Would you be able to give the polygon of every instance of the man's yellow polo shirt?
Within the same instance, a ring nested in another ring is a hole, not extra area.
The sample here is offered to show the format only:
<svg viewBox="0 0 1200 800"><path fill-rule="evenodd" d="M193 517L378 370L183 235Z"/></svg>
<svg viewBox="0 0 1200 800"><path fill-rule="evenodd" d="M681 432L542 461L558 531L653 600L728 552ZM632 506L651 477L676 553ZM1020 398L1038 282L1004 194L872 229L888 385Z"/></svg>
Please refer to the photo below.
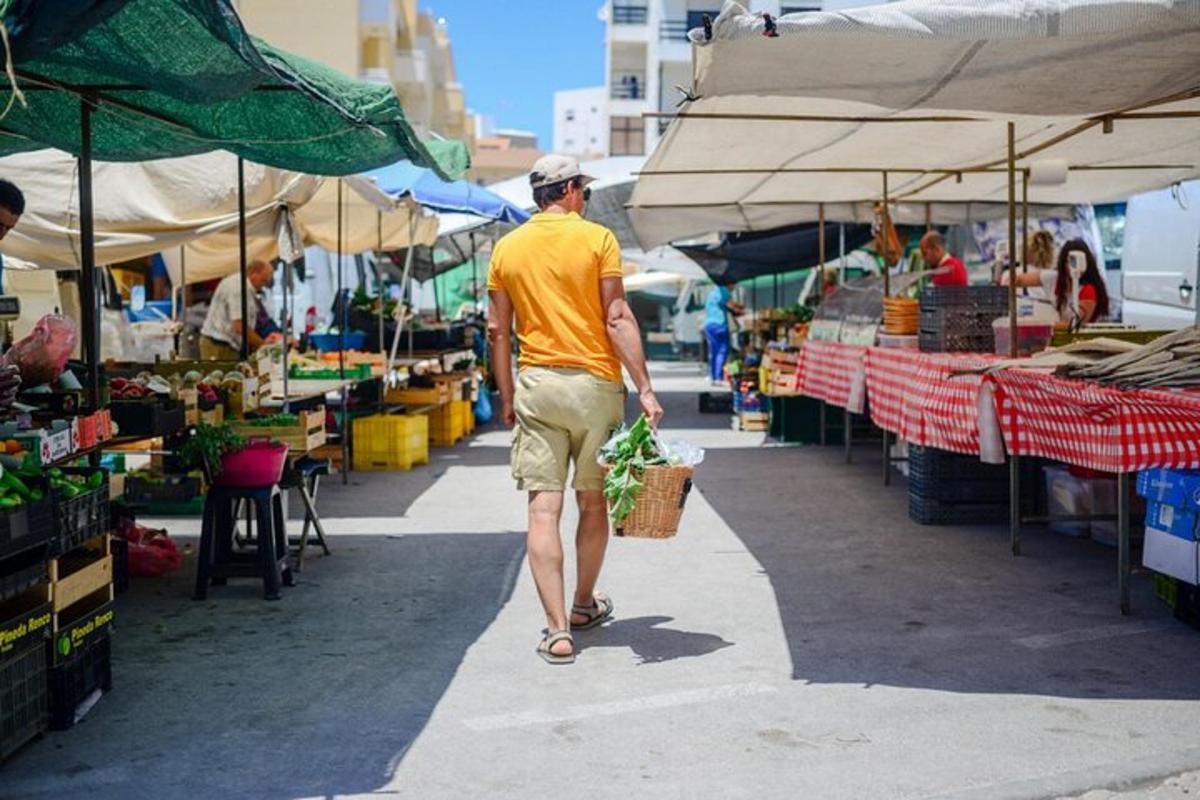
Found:
<svg viewBox="0 0 1200 800"><path fill-rule="evenodd" d="M520 350L519 367L577 367L609 381L622 382L621 365L606 332L606 312L601 303L600 282L602 277L622 278L621 251L614 235L605 227L582 219L578 214L540 213L504 237L494 247L489 268L488 290L504 290L513 303Z"/></svg>

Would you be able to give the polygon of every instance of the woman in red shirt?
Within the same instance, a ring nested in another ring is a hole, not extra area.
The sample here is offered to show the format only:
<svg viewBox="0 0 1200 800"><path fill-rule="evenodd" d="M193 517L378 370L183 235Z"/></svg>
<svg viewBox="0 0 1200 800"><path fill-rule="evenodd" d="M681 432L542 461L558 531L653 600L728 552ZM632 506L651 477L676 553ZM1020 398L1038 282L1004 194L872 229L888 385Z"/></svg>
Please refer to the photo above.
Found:
<svg viewBox="0 0 1200 800"><path fill-rule="evenodd" d="M1055 291L1056 307L1062 317L1070 318L1070 307L1072 296L1071 253L1082 253L1085 263L1084 270L1078 279L1079 287L1077 314L1081 325L1106 319L1110 311L1108 295L1103 277L1099 271L1095 257L1086 243L1080 239L1075 239L1066 243L1059 252L1057 267L1057 279Z"/></svg>

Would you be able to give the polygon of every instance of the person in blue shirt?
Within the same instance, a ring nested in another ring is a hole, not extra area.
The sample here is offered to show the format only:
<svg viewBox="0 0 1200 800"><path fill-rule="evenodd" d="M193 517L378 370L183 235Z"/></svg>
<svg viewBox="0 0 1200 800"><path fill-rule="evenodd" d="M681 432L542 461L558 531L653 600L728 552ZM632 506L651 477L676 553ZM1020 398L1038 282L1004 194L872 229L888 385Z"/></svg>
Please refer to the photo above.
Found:
<svg viewBox="0 0 1200 800"><path fill-rule="evenodd" d="M708 296L705 308L705 324L704 329L709 349L709 378L714 385L723 383L725 366L730 350L730 337L729 314L740 314L743 307L732 299L732 291L733 283L723 283L717 285Z"/></svg>

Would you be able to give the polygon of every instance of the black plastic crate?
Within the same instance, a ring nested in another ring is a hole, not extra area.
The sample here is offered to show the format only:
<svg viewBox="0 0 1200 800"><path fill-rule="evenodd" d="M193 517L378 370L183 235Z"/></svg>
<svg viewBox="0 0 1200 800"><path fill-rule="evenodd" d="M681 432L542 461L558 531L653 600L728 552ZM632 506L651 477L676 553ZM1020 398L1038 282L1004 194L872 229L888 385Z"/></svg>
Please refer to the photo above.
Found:
<svg viewBox="0 0 1200 800"><path fill-rule="evenodd" d="M0 658L7 658L32 645L41 645L50 638L52 627L52 607L46 585L42 585L0 603Z"/></svg>
<svg viewBox="0 0 1200 800"><path fill-rule="evenodd" d="M160 481L153 481L141 476L131 474L126 478L125 497L128 502L136 504L159 503L187 503L202 493L202 483L200 478L187 475L164 475Z"/></svg>
<svg viewBox="0 0 1200 800"><path fill-rule="evenodd" d="M89 478L98 471L104 472L105 478L102 486L98 489L87 490L72 498L68 498L60 492L54 492L55 517L55 532L51 539L50 553L52 557L66 553L90 539L105 533L111 530L109 485L107 471L98 468L83 467L79 468L63 468L63 473L70 475L82 475Z"/></svg>
<svg viewBox="0 0 1200 800"><path fill-rule="evenodd" d="M978 456L955 453L935 448L918 446L910 444L908 450L908 464L911 479L922 480L927 482L976 480L1008 483L1008 466L1004 464L999 465L982 462Z"/></svg>
<svg viewBox="0 0 1200 800"><path fill-rule="evenodd" d="M1195 628L1200 629L1200 588L1180 580L1170 579L1175 581L1175 597L1174 614L1176 618Z"/></svg>
<svg viewBox="0 0 1200 800"><path fill-rule="evenodd" d="M49 669L49 726L51 730L67 730L75 724L75 710L95 691L106 693L112 689L111 649L111 634L106 630L100 635L94 636L88 643L75 651L71 658Z"/></svg>
<svg viewBox="0 0 1200 800"><path fill-rule="evenodd" d="M985 333L970 331L958 331L950 329L934 330L920 329L918 336L918 347L921 352L980 353L995 351L995 337L989 325L989 330Z"/></svg>
<svg viewBox="0 0 1200 800"><path fill-rule="evenodd" d="M21 594L39 583L45 583L48 579L46 552L45 547L26 550L0 561L0 603Z"/></svg>
<svg viewBox="0 0 1200 800"><path fill-rule="evenodd" d="M25 501L20 507L4 512L0 512L0 559L33 548L44 548L55 532L53 503L45 481L40 479L21 479L31 489L36 488L44 493L42 501Z"/></svg>
<svg viewBox="0 0 1200 800"><path fill-rule="evenodd" d="M5 759L30 740L45 732L48 724L48 699L47 662L44 643L38 642L23 647L8 656L0 657L0 761Z"/></svg>
<svg viewBox="0 0 1200 800"><path fill-rule="evenodd" d="M162 397L133 400L113 400L109 406L113 421L118 427L120 436L164 436L173 434L184 429L186 425L186 410L183 401Z"/></svg>
<svg viewBox="0 0 1200 800"><path fill-rule="evenodd" d="M733 397L732 393L720 392L704 392L699 394L699 409L700 413L713 414L733 414Z"/></svg>
<svg viewBox="0 0 1200 800"><path fill-rule="evenodd" d="M908 488L910 495L917 495L924 499L947 504L1008 504L1010 495L1010 488L1007 480L1002 481L978 480L944 480L930 481L914 476L910 473Z"/></svg>
<svg viewBox="0 0 1200 800"><path fill-rule="evenodd" d="M1009 503L973 504L956 504L940 502L909 493L909 518L915 522L926 525L970 525L1007 523L1009 519Z"/></svg>
<svg viewBox="0 0 1200 800"><path fill-rule="evenodd" d="M921 308L945 306L987 308L1001 306L1007 310L1009 299L1009 287L989 286L929 286L921 293L920 302Z"/></svg>
<svg viewBox="0 0 1200 800"><path fill-rule="evenodd" d="M115 594L121 594L129 588L129 567L128 556L129 541L118 536L112 536L111 541L111 553L113 561L113 588Z"/></svg>

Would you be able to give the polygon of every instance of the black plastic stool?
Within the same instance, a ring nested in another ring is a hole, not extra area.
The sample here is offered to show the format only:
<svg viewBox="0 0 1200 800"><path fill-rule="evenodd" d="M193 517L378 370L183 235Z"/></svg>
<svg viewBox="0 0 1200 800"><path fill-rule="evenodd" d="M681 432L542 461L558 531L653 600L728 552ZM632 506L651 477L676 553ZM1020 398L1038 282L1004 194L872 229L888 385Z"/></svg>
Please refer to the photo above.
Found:
<svg viewBox="0 0 1200 800"><path fill-rule="evenodd" d="M206 599L209 585L223 585L228 577L262 577L265 599L279 600L282 585L295 585L292 573L287 563L288 548L281 490L277 486L246 488L212 486L206 498L201 531L194 600ZM232 552L235 527L235 514L243 501L254 503L257 521L256 552L243 554Z"/></svg>

